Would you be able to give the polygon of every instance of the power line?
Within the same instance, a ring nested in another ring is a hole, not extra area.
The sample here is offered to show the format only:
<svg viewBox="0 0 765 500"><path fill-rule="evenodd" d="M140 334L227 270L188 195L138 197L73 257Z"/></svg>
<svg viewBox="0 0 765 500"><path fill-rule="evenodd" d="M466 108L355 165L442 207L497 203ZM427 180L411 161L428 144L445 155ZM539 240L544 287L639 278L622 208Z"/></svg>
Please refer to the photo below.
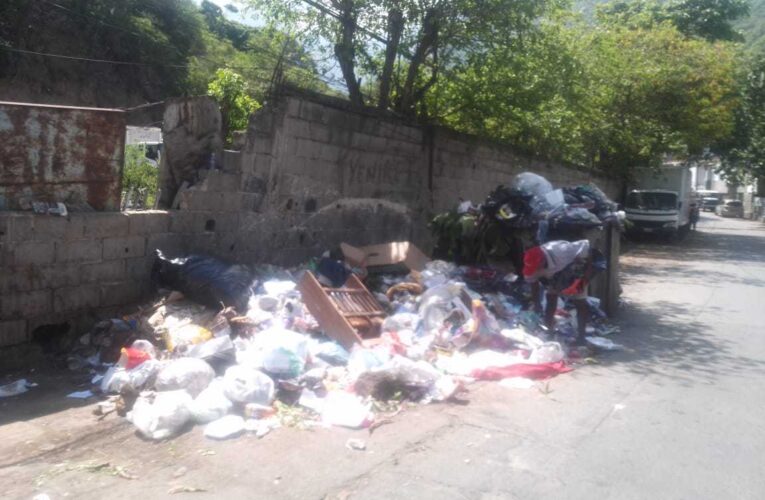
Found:
<svg viewBox="0 0 765 500"><path fill-rule="evenodd" d="M328 79L321 75L315 74L313 69L304 67L301 61L289 58L284 58L282 53L277 54L274 48L267 46L255 46L248 44L243 49L265 53L283 62L281 63L308 72L315 78L329 85L333 84L345 87L345 83L334 79ZM90 14L84 14L50 0L42 0L46 3L76 16L91 19L103 25L131 35L143 41L145 36L106 21L101 17ZM111 61L112 64L147 66L157 66L181 68L191 68L191 65L170 64L166 63L157 64ZM37 55L45 55L49 57L53 57L94 62L109 62L103 60L61 55L37 53ZM225 65L229 68L239 70L260 70L263 69L255 66L241 66ZM217 65L220 63L200 54L190 56ZM270 81L266 78L249 75L256 80L266 83ZM171 46L179 56L184 57L176 47ZM12 51L23 52L20 48ZM188 28L192 23L185 22Z"/></svg>
<svg viewBox="0 0 765 500"><path fill-rule="evenodd" d="M3 45L0 45L0 50L5 50L11 52L27 55L55 58L74 61L116 65L146 67L167 67L179 69L186 69L193 68L195 65L187 64L149 63L122 61L90 58L60 54L55 54L16 48ZM337 80L329 79L321 76L306 68L295 66L293 68L308 72L310 76L327 84L336 84L341 83ZM270 83L269 79L255 75L248 75L248 77L259 81L262 83ZM258 67L226 66L232 69L239 69L262 70ZM209 61L217 64L219 63L213 61Z"/></svg>
<svg viewBox="0 0 765 500"><path fill-rule="evenodd" d="M103 20L104 19L99 17L91 14L84 14L76 11L72 9L60 4L49 0L41 0L44 2L52 6L77 16L82 17L88 19L92 19L101 24L108 27L127 33L142 39L146 38L140 34L135 32L113 24L107 22Z"/></svg>
<svg viewBox="0 0 765 500"><path fill-rule="evenodd" d="M155 66L181 68L188 68L190 65L183 65L163 63L148 63L121 61L110 60L81 57L59 54L46 53L10 47L11 46L0 45L0 49L12 52L24 54L78 61L111 64L117 65L140 66Z"/></svg>
<svg viewBox="0 0 765 500"><path fill-rule="evenodd" d="M342 15L316 0L300 0L304 3L319 10L324 13L333 17L337 20L343 22L348 22ZM438 71L459 83L467 85L464 80L445 68L437 66L426 60L422 60L421 64L429 68L433 71ZM387 46L388 40L375 32L359 24L354 20L349 20L355 28ZM408 51L400 46L396 48L398 54L412 61L415 57Z"/></svg>

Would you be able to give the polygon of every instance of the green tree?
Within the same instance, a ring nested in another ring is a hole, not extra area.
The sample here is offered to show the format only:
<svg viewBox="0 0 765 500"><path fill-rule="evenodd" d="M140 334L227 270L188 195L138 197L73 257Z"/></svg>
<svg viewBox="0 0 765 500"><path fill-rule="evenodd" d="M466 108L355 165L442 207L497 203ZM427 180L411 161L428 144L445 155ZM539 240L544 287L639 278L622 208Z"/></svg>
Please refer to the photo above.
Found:
<svg viewBox="0 0 765 500"><path fill-rule="evenodd" d="M741 105L736 111L734 132L728 139L718 144L715 150L722 158L720 171L727 180L734 184L742 184L749 180L758 180L761 186L765 183L765 51L752 57L740 80L740 99ZM761 196L765 193L761 191Z"/></svg>
<svg viewBox="0 0 765 500"><path fill-rule="evenodd" d="M72 93L82 95L95 94L91 102L80 102L84 105L125 106L186 94L203 94L217 69L224 66L236 70L247 81L254 96L262 100L269 89L278 65L279 76L301 87L326 92L329 88L321 79L315 61L304 47L277 30L251 27L227 20L218 6L204 0L198 8L193 0L70 0L58 2L19 0L2 0L0 4L0 79L6 78L46 89L46 93L62 92L65 103ZM3 50L4 46L14 48L137 64L123 65L46 57Z"/></svg>
<svg viewBox="0 0 765 500"><path fill-rule="evenodd" d="M615 21L625 26L644 29L668 22L673 25L686 36L702 38L711 41L741 41L744 37L734 28L734 22L749 15L749 2L745 0L676 0L664 2L657 0L620 0L600 7L598 12L601 19Z"/></svg>
<svg viewBox="0 0 765 500"><path fill-rule="evenodd" d="M707 146L729 135L733 127L733 112L737 104L735 93L736 52L733 47L725 43L711 43L700 39L686 38L672 26L661 25L649 30L608 26L584 36L579 47L588 49L581 55L588 76L584 106L592 111L583 131L586 154L592 164L624 170L634 167L658 164L665 153L685 156L699 154Z"/></svg>
<svg viewBox="0 0 765 500"><path fill-rule="evenodd" d="M125 149L125 162L123 171L122 186L124 195L129 197L127 204L132 208L142 208L153 207L158 189L158 166L149 161L145 155L145 147L141 145L128 145Z"/></svg>
<svg viewBox="0 0 765 500"><path fill-rule="evenodd" d="M357 105L377 103L380 108L390 107L401 113L412 115L441 76L451 73L471 58L480 58L495 47L513 45L536 31L537 20L555 1L549 0L331 0L327 3L312 3L301 0L249 0L271 23L299 34L302 41L312 46L330 45L344 78L350 100ZM373 85L364 85L363 80L370 81Z"/></svg>
<svg viewBox="0 0 765 500"><path fill-rule="evenodd" d="M223 68L217 70L214 77L208 85L208 94L215 98L221 109L223 125L223 135L230 143L232 131L247 129L249 116L260 107L259 103L249 95L249 87L246 81L237 73L229 69Z"/></svg>
<svg viewBox="0 0 765 500"><path fill-rule="evenodd" d="M590 26L565 16L549 19L540 25L540 33L516 49L498 47L482 59L468 60L456 78L442 81L430 94L431 108L440 109L439 118L449 126L472 133L506 140L533 154L623 173L633 167L659 164L664 154L692 155L700 153L706 146L727 136L733 127L736 52L730 44L685 37L671 25L663 24L648 28L628 28L615 23Z"/></svg>

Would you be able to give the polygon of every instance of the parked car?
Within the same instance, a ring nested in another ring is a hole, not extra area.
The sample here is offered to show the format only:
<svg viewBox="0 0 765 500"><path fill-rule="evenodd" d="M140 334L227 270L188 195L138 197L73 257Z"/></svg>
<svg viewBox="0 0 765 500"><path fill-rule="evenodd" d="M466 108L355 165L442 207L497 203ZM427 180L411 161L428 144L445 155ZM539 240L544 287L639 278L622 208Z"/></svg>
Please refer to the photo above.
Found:
<svg viewBox="0 0 765 500"><path fill-rule="evenodd" d="M715 213L723 217L734 217L741 218L744 216L744 212L743 203L737 200L726 200L716 207Z"/></svg>
<svg viewBox="0 0 765 500"><path fill-rule="evenodd" d="M704 197L701 202L701 210L707 212L715 212L717 206L721 203L719 199L714 197Z"/></svg>

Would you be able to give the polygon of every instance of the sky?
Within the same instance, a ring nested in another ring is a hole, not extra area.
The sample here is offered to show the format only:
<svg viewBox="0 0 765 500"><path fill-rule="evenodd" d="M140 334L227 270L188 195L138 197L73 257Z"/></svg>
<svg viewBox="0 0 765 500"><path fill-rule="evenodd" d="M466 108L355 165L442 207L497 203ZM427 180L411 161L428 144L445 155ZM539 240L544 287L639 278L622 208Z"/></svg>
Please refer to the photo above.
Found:
<svg viewBox="0 0 765 500"><path fill-rule="evenodd" d="M251 9L247 11L248 3L235 0L207 0L221 7L224 17L229 20L241 23L248 26L259 27L265 24L262 19L258 19ZM343 81L342 73L332 57L329 66L325 64L318 69L329 79L333 81L330 85L336 90L345 91L344 85L338 85L338 83ZM327 54L319 48L313 48L309 51L315 60L323 60L327 58ZM232 12L225 7L228 5L232 5L238 9L238 13ZM203 0L193 0L200 6ZM328 44L320 44L325 46Z"/></svg>
<svg viewBox="0 0 765 500"><path fill-rule="evenodd" d="M207 0L221 7L224 17L229 20L237 22L250 26L261 26L264 24L257 20L250 14L245 14L246 6L244 2L233 0ZM234 13L225 8L228 5L232 5L238 9L240 13ZM200 6L203 0L194 0Z"/></svg>

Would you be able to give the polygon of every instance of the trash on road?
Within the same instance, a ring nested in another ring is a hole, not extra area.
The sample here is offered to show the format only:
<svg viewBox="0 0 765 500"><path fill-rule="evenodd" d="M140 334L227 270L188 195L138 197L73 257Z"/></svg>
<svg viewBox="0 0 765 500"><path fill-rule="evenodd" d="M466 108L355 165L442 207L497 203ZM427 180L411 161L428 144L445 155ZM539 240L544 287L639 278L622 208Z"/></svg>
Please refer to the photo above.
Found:
<svg viewBox="0 0 765 500"><path fill-rule="evenodd" d="M610 339L604 338L602 337L588 336L584 339L590 344L598 348L599 349L611 351L616 350L621 350L625 347L614 342Z"/></svg>
<svg viewBox="0 0 765 500"><path fill-rule="evenodd" d="M0 397L6 397L15 396L27 392L29 387L33 386L25 379L20 379L13 382L6 384L0 386Z"/></svg>
<svg viewBox="0 0 765 500"><path fill-rule="evenodd" d="M86 399L90 398L94 396L94 393L90 390L84 390L82 391L76 391L71 393L67 395L68 398L79 399Z"/></svg>
<svg viewBox="0 0 765 500"><path fill-rule="evenodd" d="M245 421L241 416L233 415L226 415L211 422L205 427L204 434L208 438L220 440L238 436L245 431Z"/></svg>
<svg viewBox="0 0 765 500"><path fill-rule="evenodd" d="M154 440L169 439L193 425L204 426L203 434L212 439L233 439L249 432L260 438L283 426L305 429L317 426L373 430L413 404L448 404L465 394L467 385L477 380L500 380L503 387L528 390L540 381L572 370L577 358L567 341L576 324L576 309L570 299L560 299L555 312L559 331L547 331L539 314L529 310L530 287L519 276L488 265L459 266L447 260L430 260L409 241L359 247L344 244L317 260L292 270L266 266L250 269L201 255L169 259L158 253L151 280L162 290L159 301L142 306L136 314L99 322L67 356L70 368L87 372L92 388L71 394L89 398L91 391L111 396L99 412L100 417L115 411L127 417L141 435ZM595 186L555 189L542 177L526 173L518 177L513 188L498 187L483 205L463 204L459 212L433 222L437 231L460 219L461 230L469 230L480 211L512 227L525 227L529 221L545 221L549 227L602 223L616 208ZM601 336L619 330L606 319L597 300L590 297L591 327L587 342L604 350L622 347ZM24 393L29 385L24 379L0 386L0 397ZM352 450L365 450L366 442L353 438L345 444ZM461 246L452 258L474 251Z"/></svg>
<svg viewBox="0 0 765 500"><path fill-rule="evenodd" d="M346 448L353 450L362 451L366 450L366 441L356 438L351 438L346 441Z"/></svg>

